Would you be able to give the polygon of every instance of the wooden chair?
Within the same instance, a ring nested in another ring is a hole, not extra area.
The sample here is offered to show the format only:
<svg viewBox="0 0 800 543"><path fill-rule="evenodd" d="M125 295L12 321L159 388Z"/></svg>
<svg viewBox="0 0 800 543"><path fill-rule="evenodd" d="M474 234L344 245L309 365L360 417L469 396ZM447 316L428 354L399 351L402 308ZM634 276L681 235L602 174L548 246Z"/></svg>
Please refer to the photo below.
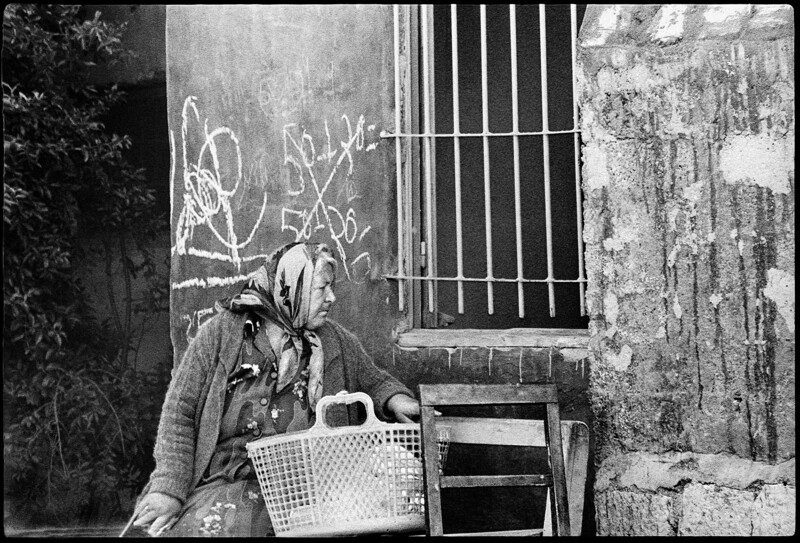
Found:
<svg viewBox="0 0 800 543"><path fill-rule="evenodd" d="M419 385L428 535L580 535L588 457L588 427L580 421L560 421L556 388L554 384L526 385ZM441 489L461 487L492 487L497 486L544 486L548 488L544 527L540 529L456 534L444 534L442 524ZM450 426L450 443L459 443L546 447L551 470L548 474L447 476L439 473L436 425ZM434 416L434 408L442 406L465 405L500 405L504 404L544 404L546 408L546 420L540 420ZM556 514L551 515L551 498Z"/></svg>

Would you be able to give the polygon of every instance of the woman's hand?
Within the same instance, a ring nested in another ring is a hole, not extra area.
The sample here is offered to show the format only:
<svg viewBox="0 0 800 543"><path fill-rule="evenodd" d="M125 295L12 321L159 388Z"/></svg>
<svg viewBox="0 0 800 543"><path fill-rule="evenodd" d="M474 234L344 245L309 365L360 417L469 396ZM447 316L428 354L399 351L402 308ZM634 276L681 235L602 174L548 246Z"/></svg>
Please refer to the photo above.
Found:
<svg viewBox="0 0 800 543"><path fill-rule="evenodd" d="M411 423L415 421L412 418L418 418L420 414L420 409L419 402L415 399L405 394L394 394L386 403L386 408L393 413L396 419L402 423Z"/></svg>
<svg viewBox="0 0 800 543"><path fill-rule="evenodd" d="M148 531L149 535L154 537L158 535L162 529L168 525L171 521L176 519L182 507L179 500L169 495L157 492L149 492L142 500L139 505L134 524L136 526L150 525Z"/></svg>

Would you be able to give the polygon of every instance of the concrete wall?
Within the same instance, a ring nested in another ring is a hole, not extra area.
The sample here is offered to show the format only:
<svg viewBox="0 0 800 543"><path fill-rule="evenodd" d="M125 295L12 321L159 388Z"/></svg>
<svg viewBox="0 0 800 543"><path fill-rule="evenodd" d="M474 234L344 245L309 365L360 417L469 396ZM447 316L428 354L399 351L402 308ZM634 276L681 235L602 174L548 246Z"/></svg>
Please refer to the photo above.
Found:
<svg viewBox="0 0 800 543"><path fill-rule="evenodd" d="M795 531L794 128L794 32L792 8L786 6L590 5L580 32L579 48L586 258L593 360L588 393L594 414L597 528L598 535L784 535Z"/></svg>

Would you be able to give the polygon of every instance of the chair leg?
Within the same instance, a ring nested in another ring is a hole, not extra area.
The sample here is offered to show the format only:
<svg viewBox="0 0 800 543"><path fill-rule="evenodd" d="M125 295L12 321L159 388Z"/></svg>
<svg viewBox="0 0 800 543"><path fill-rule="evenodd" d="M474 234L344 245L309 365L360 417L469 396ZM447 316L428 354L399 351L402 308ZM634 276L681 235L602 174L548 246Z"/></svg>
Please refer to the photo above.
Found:
<svg viewBox="0 0 800 543"><path fill-rule="evenodd" d="M551 494L550 489L548 486L545 504L545 509L543 525L543 530L542 535L545 537L553 537L553 522L551 502Z"/></svg>
<svg viewBox="0 0 800 543"><path fill-rule="evenodd" d="M555 530L559 536L567 536L571 533L566 484L566 476L564 468L559 410L558 405L554 403L548 403L546 409L546 415L545 429L548 454L553 477L553 485L554 508L557 521Z"/></svg>
<svg viewBox="0 0 800 543"><path fill-rule="evenodd" d="M434 408L429 406L421 406L421 424L423 448L425 500L425 508L427 520L427 530L429 536L443 536L443 526L441 504L441 494L438 455L438 446Z"/></svg>

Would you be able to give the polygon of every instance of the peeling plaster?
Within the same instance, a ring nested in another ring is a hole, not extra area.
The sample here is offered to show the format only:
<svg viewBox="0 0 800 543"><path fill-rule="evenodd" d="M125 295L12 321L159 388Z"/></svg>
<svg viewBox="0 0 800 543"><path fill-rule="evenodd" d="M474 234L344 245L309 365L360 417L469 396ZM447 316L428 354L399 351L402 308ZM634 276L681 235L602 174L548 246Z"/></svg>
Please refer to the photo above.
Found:
<svg viewBox="0 0 800 543"><path fill-rule="evenodd" d="M678 253L681 247L680 243L677 243L673 248L668 257L667 262L667 266L671 268L675 265Z"/></svg>
<svg viewBox="0 0 800 543"><path fill-rule="evenodd" d="M788 8L793 10L790 4L782 4L768 5L755 5L753 17L751 21L753 23L764 26L777 26L786 23L785 19L779 15Z"/></svg>
<svg viewBox="0 0 800 543"><path fill-rule="evenodd" d="M674 298L673 305L673 311L676 317L676 318L681 319L682 317L682 309L680 305L678 296L676 291Z"/></svg>
<svg viewBox="0 0 800 543"><path fill-rule="evenodd" d="M618 238L612 237L613 238L608 238L603 241L603 245L606 251L610 251L614 250L619 251L623 249L625 245L624 241Z"/></svg>
<svg viewBox="0 0 800 543"><path fill-rule="evenodd" d="M763 292L768 298L775 302L778 311L783 318L790 332L794 334L795 326L794 320L795 312L795 283L794 276L788 273L778 269L773 268L768 270L768 283Z"/></svg>
<svg viewBox="0 0 800 543"><path fill-rule="evenodd" d="M619 251L623 249L625 245L637 239L637 232L631 229L623 228L619 228L615 230L615 234L613 237L603 240L603 245L606 251L610 251L614 250Z"/></svg>
<svg viewBox="0 0 800 543"><path fill-rule="evenodd" d="M609 36L616 33L618 23L622 9L622 5L614 5L606 9L599 18L595 31L595 37L590 39L585 39L582 45L585 47L591 47L604 45Z"/></svg>
<svg viewBox="0 0 800 543"><path fill-rule="evenodd" d="M738 5L734 4L728 4L724 5L712 5L708 6L704 14L706 21L713 24L721 23L728 19L746 17L750 15L751 5L747 4Z"/></svg>
<svg viewBox="0 0 800 543"><path fill-rule="evenodd" d="M605 67L600 69L597 74L597 86L602 90L608 89L616 91L623 90L628 90L636 92L648 92L657 87L663 87L667 80L654 74L645 64L638 64L631 68L620 71L614 69L610 67Z"/></svg>
<svg viewBox="0 0 800 543"><path fill-rule="evenodd" d="M710 303L715 307L713 308L717 308L718 304L723 300L723 298L720 294L716 293L713 293L709 298Z"/></svg>
<svg viewBox="0 0 800 543"><path fill-rule="evenodd" d="M682 38L684 30L685 16L689 5L681 4L673 4L669 5L664 5L660 10L661 16L653 33L653 41L665 45L671 44L678 41Z"/></svg>
<svg viewBox="0 0 800 543"><path fill-rule="evenodd" d="M698 181L688 186L683 188L683 197L689 201L690 206L694 209L699 202L702 196L703 188L704 184L702 181Z"/></svg>
<svg viewBox="0 0 800 543"><path fill-rule="evenodd" d="M588 189L591 190L599 189L609 185L609 177L607 163L607 153L596 144L590 143L584 147L585 181Z"/></svg>
<svg viewBox="0 0 800 543"><path fill-rule="evenodd" d="M619 309L618 302L616 295L610 292L607 292L604 297L603 303L604 309L604 314L606 322L611 327L615 326L617 319Z"/></svg>
<svg viewBox="0 0 800 543"><path fill-rule="evenodd" d="M794 146L787 139L774 139L764 135L736 135L726 139L720 152L720 170L727 183L746 182L768 188L776 193L785 194L790 193L790 186L789 179L794 170Z"/></svg>
<svg viewBox="0 0 800 543"><path fill-rule="evenodd" d="M678 207L676 207L671 209L668 213L668 219L670 226L670 231L677 231L677 216L681 213L681 209Z"/></svg>
<svg viewBox="0 0 800 543"><path fill-rule="evenodd" d="M632 357L632 351L631 347L627 345L623 345L619 353L615 355L610 352L605 352L603 356L611 367L618 371L625 371L630 366Z"/></svg>
<svg viewBox="0 0 800 543"><path fill-rule="evenodd" d="M592 110L586 110L584 115L582 115L580 121L582 133L585 135L585 140L587 147L591 144L587 142L607 141L612 142L616 140L604 127L603 123L597 121L597 117ZM596 143L592 143L592 145L597 145ZM586 151L584 151L585 156Z"/></svg>

